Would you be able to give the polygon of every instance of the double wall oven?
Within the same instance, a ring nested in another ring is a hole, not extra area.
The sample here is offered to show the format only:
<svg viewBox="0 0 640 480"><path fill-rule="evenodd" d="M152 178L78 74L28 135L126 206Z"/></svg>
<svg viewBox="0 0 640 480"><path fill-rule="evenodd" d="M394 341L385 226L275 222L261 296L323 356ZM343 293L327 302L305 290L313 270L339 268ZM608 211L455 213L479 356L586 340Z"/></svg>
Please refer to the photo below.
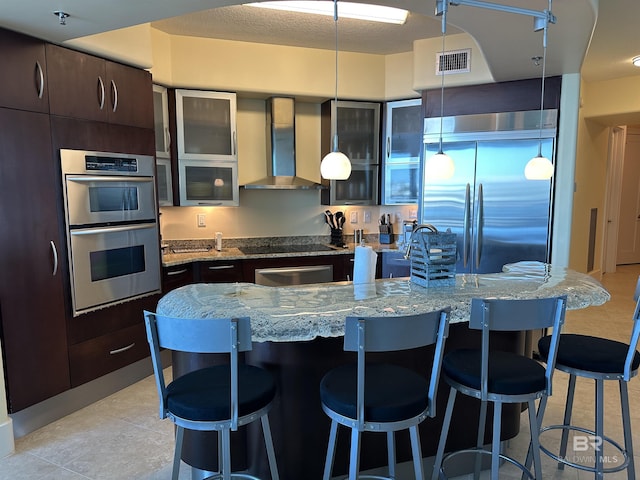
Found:
<svg viewBox="0 0 640 480"><path fill-rule="evenodd" d="M77 315L135 298L160 292L161 279L158 229L154 173L156 164L153 156L60 149L61 162L73 315Z"/></svg>

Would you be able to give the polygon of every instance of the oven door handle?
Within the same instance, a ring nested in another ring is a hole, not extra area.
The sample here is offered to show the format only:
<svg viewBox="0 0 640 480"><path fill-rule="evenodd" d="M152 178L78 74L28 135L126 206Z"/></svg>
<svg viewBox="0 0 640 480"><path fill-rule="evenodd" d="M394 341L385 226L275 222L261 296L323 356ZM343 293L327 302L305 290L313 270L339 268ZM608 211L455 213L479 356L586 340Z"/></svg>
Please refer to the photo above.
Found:
<svg viewBox="0 0 640 480"><path fill-rule="evenodd" d="M73 229L69 232L72 236L85 235L94 235L108 233L126 232L129 231L147 229L152 228L156 228L157 224L155 223L149 223L145 224L127 225L121 226L103 227L84 229Z"/></svg>
<svg viewBox="0 0 640 480"><path fill-rule="evenodd" d="M141 183L153 181L152 177L135 177L123 175L123 176L84 176L68 176L67 181L82 183L97 182L141 182Z"/></svg>

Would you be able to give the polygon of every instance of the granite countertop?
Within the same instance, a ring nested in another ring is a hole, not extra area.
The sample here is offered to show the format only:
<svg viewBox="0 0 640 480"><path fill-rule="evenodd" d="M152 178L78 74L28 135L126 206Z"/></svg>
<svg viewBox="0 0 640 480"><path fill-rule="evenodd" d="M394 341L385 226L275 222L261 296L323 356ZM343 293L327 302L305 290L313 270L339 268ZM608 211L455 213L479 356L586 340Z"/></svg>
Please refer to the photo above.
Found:
<svg viewBox="0 0 640 480"><path fill-rule="evenodd" d="M269 258L335 255L354 254L355 249L355 245L352 241L345 244L345 248L336 247L331 250L312 251L306 252L295 251L284 253L256 254L244 254L238 247L234 246L223 247L220 252L208 245L189 247L184 249L178 248L174 250L180 253L176 253L170 248L165 249L165 253L162 254L162 266L167 267L185 264L200 261L216 261L233 260L253 258ZM395 244L381 244L376 241L367 241L365 245L373 248L375 252L391 251L396 252L400 251ZM328 242L317 242L328 245ZM193 250L191 251L181 251L182 250Z"/></svg>
<svg viewBox="0 0 640 480"><path fill-rule="evenodd" d="M450 323L469 321L471 299L475 297L492 297L522 299L567 295L567 309L580 309L603 304L610 299L609 293L598 281L587 275L568 269L535 262L520 262L504 266L503 272L494 274L457 274L455 286L425 288L410 282L409 278L379 279L375 283L354 285L352 281L282 287L267 287L248 283L196 284L181 287L166 294L158 303L157 312L164 315L192 318L246 316L251 318L254 341L307 341L319 337L343 336L344 318L350 315L383 316L416 314L451 306Z"/></svg>

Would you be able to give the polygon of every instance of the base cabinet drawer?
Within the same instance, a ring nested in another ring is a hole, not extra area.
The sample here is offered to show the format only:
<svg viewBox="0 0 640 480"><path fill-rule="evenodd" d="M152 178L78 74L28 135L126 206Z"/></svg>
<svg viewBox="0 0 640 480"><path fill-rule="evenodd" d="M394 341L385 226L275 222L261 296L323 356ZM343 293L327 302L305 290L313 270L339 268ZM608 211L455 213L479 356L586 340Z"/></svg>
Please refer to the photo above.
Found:
<svg viewBox="0 0 640 480"><path fill-rule="evenodd" d="M150 355L144 324L141 317L140 322L136 325L119 330L69 347L69 355L71 384L72 388L135 362Z"/></svg>
<svg viewBox="0 0 640 480"><path fill-rule="evenodd" d="M236 282L240 282L244 281L242 261L238 260L233 261L212 261L200 262L199 281L206 283L215 283Z"/></svg>

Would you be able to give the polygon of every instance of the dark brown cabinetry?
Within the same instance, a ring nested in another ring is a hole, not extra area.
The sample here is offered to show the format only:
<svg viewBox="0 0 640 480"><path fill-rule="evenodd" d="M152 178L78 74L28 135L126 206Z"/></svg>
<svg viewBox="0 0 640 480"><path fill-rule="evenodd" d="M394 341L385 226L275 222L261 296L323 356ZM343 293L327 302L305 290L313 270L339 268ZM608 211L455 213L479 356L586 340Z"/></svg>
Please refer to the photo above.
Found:
<svg viewBox="0 0 640 480"><path fill-rule="evenodd" d="M54 115L153 129L153 100L151 75L145 71L51 44L47 44L46 48L50 102L50 112Z"/></svg>
<svg viewBox="0 0 640 480"><path fill-rule="evenodd" d="M0 106L24 110L47 113L49 109L49 91L46 79L46 68L45 45L43 41L13 32L0 29L0 50L2 54L2 68L3 72L0 76Z"/></svg>
<svg viewBox="0 0 640 480"><path fill-rule="evenodd" d="M242 282L244 279L242 264L242 260L235 260L231 261L214 261L200 262L199 267L199 280L204 283Z"/></svg>
<svg viewBox="0 0 640 480"><path fill-rule="evenodd" d="M15 412L66 390L70 387L64 296L63 264L65 260L62 252L63 236L60 226L57 181L59 175L51 158L51 141L48 115L9 109L0 108L0 226L0 311L5 370L10 412Z"/></svg>
<svg viewBox="0 0 640 480"><path fill-rule="evenodd" d="M184 264L168 267L163 267L162 272L162 292L166 293L179 287L193 283L195 280L193 263Z"/></svg>

